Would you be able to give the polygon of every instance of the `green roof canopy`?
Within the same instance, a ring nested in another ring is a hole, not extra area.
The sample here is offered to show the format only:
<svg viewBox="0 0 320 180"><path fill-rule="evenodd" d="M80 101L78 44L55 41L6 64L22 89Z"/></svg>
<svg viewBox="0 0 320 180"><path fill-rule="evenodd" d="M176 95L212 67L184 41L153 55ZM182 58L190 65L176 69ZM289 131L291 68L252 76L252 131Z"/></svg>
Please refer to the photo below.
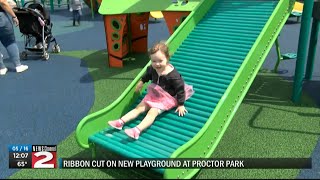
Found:
<svg viewBox="0 0 320 180"><path fill-rule="evenodd" d="M192 11L202 0L190 0L185 5L182 0L178 0L178 3L172 3L172 0L102 0L102 1L101 5L99 9L99 13L103 15L122 14L137 13L155 11Z"/></svg>

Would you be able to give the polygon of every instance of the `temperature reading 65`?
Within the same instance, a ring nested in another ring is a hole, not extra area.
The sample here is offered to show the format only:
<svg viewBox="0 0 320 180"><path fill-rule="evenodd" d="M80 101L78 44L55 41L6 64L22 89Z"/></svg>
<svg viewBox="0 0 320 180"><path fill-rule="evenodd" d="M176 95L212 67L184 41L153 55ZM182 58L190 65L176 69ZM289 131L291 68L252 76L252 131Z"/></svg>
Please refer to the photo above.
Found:
<svg viewBox="0 0 320 180"><path fill-rule="evenodd" d="M26 161L18 161L17 163L17 167L24 167L29 163Z"/></svg>

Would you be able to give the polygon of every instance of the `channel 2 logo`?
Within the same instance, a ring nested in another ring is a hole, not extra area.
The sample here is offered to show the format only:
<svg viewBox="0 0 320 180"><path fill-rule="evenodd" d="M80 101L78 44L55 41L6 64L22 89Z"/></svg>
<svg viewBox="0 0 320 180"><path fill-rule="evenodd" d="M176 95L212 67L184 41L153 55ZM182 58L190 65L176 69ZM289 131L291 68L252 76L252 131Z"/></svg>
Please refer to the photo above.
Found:
<svg viewBox="0 0 320 180"><path fill-rule="evenodd" d="M32 145L32 168L57 168L57 146L55 145Z"/></svg>

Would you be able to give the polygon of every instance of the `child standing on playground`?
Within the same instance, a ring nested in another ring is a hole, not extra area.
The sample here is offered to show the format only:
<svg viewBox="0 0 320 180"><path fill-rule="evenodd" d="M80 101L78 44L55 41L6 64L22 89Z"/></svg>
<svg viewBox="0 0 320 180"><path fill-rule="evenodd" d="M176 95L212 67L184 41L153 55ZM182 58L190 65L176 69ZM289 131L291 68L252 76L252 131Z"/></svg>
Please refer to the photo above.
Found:
<svg viewBox="0 0 320 180"><path fill-rule="evenodd" d="M70 0L70 12L73 12L73 26L75 26L75 25L76 20L79 26L80 24L80 20L81 18L83 5L82 4L82 0Z"/></svg>
<svg viewBox="0 0 320 180"><path fill-rule="evenodd" d="M149 54L151 59L151 66L148 67L145 73L141 79L138 83L136 87L136 92L140 92L144 84L150 80L153 82L148 86L147 94L136 108L132 110L117 120L107 122L109 125L117 129L121 130L124 124L136 118L140 114L146 111L148 111L145 117L140 124L133 128L129 129L125 129L125 133L130 137L135 139L139 138L140 133L153 124L156 117L164 111L167 111L175 107L177 107L176 111L179 116L184 116L187 111L184 105L185 101L192 96L194 92L192 86L185 84L183 79L179 73L169 62L169 51L168 47L165 43L161 42L156 44L149 50Z"/></svg>

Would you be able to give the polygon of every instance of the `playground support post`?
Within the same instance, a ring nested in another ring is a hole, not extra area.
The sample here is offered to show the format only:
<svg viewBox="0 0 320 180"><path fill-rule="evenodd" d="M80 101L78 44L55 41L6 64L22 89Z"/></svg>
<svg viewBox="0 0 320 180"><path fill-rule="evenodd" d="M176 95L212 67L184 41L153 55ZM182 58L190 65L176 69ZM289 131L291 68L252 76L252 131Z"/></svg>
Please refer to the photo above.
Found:
<svg viewBox="0 0 320 180"><path fill-rule="evenodd" d="M312 78L313 71L315 58L316 54L316 50L318 38L319 31L320 25L319 20L315 18L313 18L313 22L312 27L310 38L309 47L308 57L307 61L306 72L305 79L307 80L311 80Z"/></svg>
<svg viewBox="0 0 320 180"><path fill-rule="evenodd" d="M274 68L274 72L277 72L278 71L278 67L282 59L283 59L280 51L280 47L278 39L278 37L275 42L277 55L277 60L276 64Z"/></svg>
<svg viewBox="0 0 320 180"><path fill-rule="evenodd" d="M90 0L91 9L92 19L94 19L94 13L93 4L93 0Z"/></svg>
<svg viewBox="0 0 320 180"><path fill-rule="evenodd" d="M52 14L54 11L54 2L53 1L55 0L50 0L50 7Z"/></svg>
<svg viewBox="0 0 320 180"><path fill-rule="evenodd" d="M307 48L308 44L308 39L310 31L310 28L312 13L314 2L310 0L306 0L308 1L304 1L303 14L302 13L301 26L300 31L298 48L296 64L294 80L293 89L292 101L295 103L299 102L301 97L303 81L304 74Z"/></svg>

